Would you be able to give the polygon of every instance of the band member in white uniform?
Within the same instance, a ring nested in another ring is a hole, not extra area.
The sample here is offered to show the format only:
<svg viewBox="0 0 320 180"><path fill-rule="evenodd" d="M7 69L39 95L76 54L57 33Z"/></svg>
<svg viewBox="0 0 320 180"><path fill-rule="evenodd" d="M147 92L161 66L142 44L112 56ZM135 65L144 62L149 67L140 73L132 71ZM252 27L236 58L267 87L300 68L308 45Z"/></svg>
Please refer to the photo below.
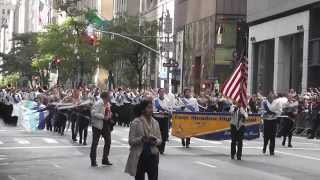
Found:
<svg viewBox="0 0 320 180"><path fill-rule="evenodd" d="M160 146L159 147L160 154L163 154L165 150L165 146L167 139L168 141L169 133L169 125L171 110L170 104L169 100L165 97L165 90L164 88L160 88L158 91L158 97L156 97L153 101L153 109L154 113L153 114L154 118L158 121L160 128L161 135L162 139L162 142Z"/></svg>
<svg viewBox="0 0 320 180"><path fill-rule="evenodd" d="M199 112L199 107L198 103L196 99L192 97L192 94L191 89L185 89L184 92L184 97L180 99L182 105L180 106L181 110L181 111L186 112ZM192 137L189 137L185 139L182 139L182 146L189 148L190 142L190 138Z"/></svg>

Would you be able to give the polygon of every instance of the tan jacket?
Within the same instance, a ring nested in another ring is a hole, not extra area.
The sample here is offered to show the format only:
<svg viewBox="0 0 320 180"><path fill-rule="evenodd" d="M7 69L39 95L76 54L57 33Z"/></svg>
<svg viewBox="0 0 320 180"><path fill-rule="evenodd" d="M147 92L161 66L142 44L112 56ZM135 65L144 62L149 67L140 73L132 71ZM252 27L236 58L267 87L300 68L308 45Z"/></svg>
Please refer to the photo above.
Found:
<svg viewBox="0 0 320 180"><path fill-rule="evenodd" d="M103 125L105 114L105 107L104 103L102 99L99 99L93 106L91 110L92 126L101 130L103 129Z"/></svg>
<svg viewBox="0 0 320 180"><path fill-rule="evenodd" d="M125 170L125 172L131 175L131 176L135 176L136 174L138 164L140 156L143 150L143 148L142 137L145 136L144 128L143 127L143 122L139 119L141 118L135 118L130 127L129 137L130 153L127 162ZM152 117L152 126L154 126L156 130L154 133L157 139L157 145L160 145L162 141L161 136L160 130L158 122L154 119ZM159 153L158 149L155 145L152 150L157 151L155 152Z"/></svg>

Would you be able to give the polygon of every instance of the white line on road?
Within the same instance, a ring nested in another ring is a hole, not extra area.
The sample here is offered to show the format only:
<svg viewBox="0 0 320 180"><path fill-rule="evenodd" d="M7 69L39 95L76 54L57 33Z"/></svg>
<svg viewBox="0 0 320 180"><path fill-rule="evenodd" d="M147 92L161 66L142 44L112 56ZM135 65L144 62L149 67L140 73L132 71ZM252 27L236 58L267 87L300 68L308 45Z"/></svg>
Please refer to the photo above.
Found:
<svg viewBox="0 0 320 180"><path fill-rule="evenodd" d="M285 155L292 156L296 157L301 158L312 160L320 161L320 158L317 158L315 157L302 155L291 153L279 151L274 151L277 153Z"/></svg>
<svg viewBox="0 0 320 180"><path fill-rule="evenodd" d="M0 130L0 132L8 132L8 130Z"/></svg>
<svg viewBox="0 0 320 180"><path fill-rule="evenodd" d="M195 164L196 164L208 167L212 168L216 168L218 167L207 163L206 163L199 161L195 162Z"/></svg>
<svg viewBox="0 0 320 180"><path fill-rule="evenodd" d="M61 149L78 148L91 148L91 146L19 146L17 147L0 147L0 150L10 150L27 149ZM117 146L112 146L112 148L129 148L129 146L127 145L121 145ZM102 145L98 145L98 147L105 147Z"/></svg>
<svg viewBox="0 0 320 180"><path fill-rule="evenodd" d="M121 138L122 141L128 142L128 138Z"/></svg>
<svg viewBox="0 0 320 180"><path fill-rule="evenodd" d="M7 155L0 155L0 157L7 157Z"/></svg>
<svg viewBox="0 0 320 180"><path fill-rule="evenodd" d="M58 141L54 140L56 139L46 138L42 138L43 140L44 141L49 144L58 144Z"/></svg>
<svg viewBox="0 0 320 180"><path fill-rule="evenodd" d="M9 165L9 163L0 163L0 166L5 166Z"/></svg>
<svg viewBox="0 0 320 180"><path fill-rule="evenodd" d="M31 143L27 140L22 139L18 138L14 138L14 142L15 141L20 144L29 144Z"/></svg>
<svg viewBox="0 0 320 180"><path fill-rule="evenodd" d="M197 141L202 142L213 144L221 145L222 143L217 141L213 141L196 138L192 138Z"/></svg>
<svg viewBox="0 0 320 180"><path fill-rule="evenodd" d="M0 141L0 145L5 144L1 141Z"/></svg>
<svg viewBox="0 0 320 180"><path fill-rule="evenodd" d="M117 144L126 145L121 142L117 140L112 140L112 144Z"/></svg>
<svg viewBox="0 0 320 180"><path fill-rule="evenodd" d="M12 177L14 176L8 175L8 178L11 180L16 180L16 178Z"/></svg>
<svg viewBox="0 0 320 180"><path fill-rule="evenodd" d="M52 165L57 168L60 169L63 167L57 164L53 163Z"/></svg>
<svg viewBox="0 0 320 180"><path fill-rule="evenodd" d="M0 161L9 159L7 158L0 158Z"/></svg>

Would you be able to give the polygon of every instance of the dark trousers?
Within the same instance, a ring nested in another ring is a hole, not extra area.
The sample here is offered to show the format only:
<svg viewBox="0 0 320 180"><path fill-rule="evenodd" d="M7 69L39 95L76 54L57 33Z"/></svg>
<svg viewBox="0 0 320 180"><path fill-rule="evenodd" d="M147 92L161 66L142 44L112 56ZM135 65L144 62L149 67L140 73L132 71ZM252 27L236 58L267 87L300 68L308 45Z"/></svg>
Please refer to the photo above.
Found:
<svg viewBox="0 0 320 180"><path fill-rule="evenodd" d="M184 138L180 139L182 140L182 145L188 147L189 147L191 138Z"/></svg>
<svg viewBox="0 0 320 180"><path fill-rule="evenodd" d="M233 159L236 154L237 156L237 158L241 158L242 154L243 140L245 128L246 127L242 126L238 129L233 125L231 125L231 156Z"/></svg>
<svg viewBox="0 0 320 180"><path fill-rule="evenodd" d="M158 121L160 128L161 135L162 141L161 146L160 144L159 149L160 153L164 153L165 149L166 141L168 140L169 134L169 118L160 118L156 117L154 118Z"/></svg>
<svg viewBox="0 0 320 180"><path fill-rule="evenodd" d="M318 115L313 119L312 123L312 127L310 137L313 138L317 135L316 134L318 128L320 124L320 115Z"/></svg>
<svg viewBox="0 0 320 180"><path fill-rule="evenodd" d="M79 142L81 145L83 139L84 144L86 144L88 131L89 119L82 117L80 117L79 120Z"/></svg>
<svg viewBox="0 0 320 180"><path fill-rule="evenodd" d="M109 151L110 153L111 139L111 134L109 126L107 123L104 123L104 126L102 130L98 129L99 128L92 127L92 141L91 150L90 154L91 162L95 162L96 160L96 154L97 148L99 141L99 140L101 136L105 139L104 140L105 145L104 143L103 157L103 161L108 161Z"/></svg>
<svg viewBox="0 0 320 180"><path fill-rule="evenodd" d="M294 128L294 124L293 120L292 120L289 118L284 118L283 121L283 125L281 135L282 133L283 139L282 145L284 146L286 142L286 138L288 137L288 145L291 146L291 142Z"/></svg>
<svg viewBox="0 0 320 180"><path fill-rule="evenodd" d="M148 176L148 180L158 180L158 172L159 156L157 155L153 155L146 157L144 153L142 153L139 160L136 174L135 179L136 180L145 180L145 174L146 172Z"/></svg>
<svg viewBox="0 0 320 180"><path fill-rule="evenodd" d="M77 139L78 127L79 129L78 124L78 115L74 113L71 115L71 128L72 136L72 140L75 141L77 140L76 137Z"/></svg>
<svg viewBox="0 0 320 180"><path fill-rule="evenodd" d="M270 154L274 154L275 146L275 142L277 127L277 121L275 120L264 120L264 141L263 150L265 153L268 144L270 140L269 150Z"/></svg>

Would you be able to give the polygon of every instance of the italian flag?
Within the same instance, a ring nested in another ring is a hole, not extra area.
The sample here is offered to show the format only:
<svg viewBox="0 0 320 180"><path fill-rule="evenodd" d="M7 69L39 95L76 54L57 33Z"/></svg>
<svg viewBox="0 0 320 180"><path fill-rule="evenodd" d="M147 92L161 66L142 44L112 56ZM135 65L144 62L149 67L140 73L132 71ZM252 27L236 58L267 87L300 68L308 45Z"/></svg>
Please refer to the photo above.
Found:
<svg viewBox="0 0 320 180"><path fill-rule="evenodd" d="M91 24L92 24L97 27L103 27L108 24L108 21L106 20L97 13L97 10L88 10L88 11L85 15L87 21Z"/></svg>

